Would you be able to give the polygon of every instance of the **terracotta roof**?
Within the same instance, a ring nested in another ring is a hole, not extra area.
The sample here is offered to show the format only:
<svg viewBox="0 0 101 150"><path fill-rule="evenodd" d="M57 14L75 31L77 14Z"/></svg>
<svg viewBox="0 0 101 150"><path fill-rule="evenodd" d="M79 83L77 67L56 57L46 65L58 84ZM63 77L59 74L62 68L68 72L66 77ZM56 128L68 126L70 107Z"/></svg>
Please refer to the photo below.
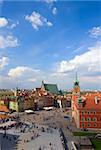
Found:
<svg viewBox="0 0 101 150"><path fill-rule="evenodd" d="M4 119L9 118L9 116L5 114L0 114L0 119Z"/></svg>
<svg viewBox="0 0 101 150"><path fill-rule="evenodd" d="M95 109L99 110L100 109L101 111L101 94L96 94L98 93L92 94L91 93L85 96L83 96L84 100L82 100L86 102L85 103L83 107L85 109ZM97 103L95 99L97 98Z"/></svg>
<svg viewBox="0 0 101 150"><path fill-rule="evenodd" d="M0 112L9 112L9 109L4 105L0 105Z"/></svg>

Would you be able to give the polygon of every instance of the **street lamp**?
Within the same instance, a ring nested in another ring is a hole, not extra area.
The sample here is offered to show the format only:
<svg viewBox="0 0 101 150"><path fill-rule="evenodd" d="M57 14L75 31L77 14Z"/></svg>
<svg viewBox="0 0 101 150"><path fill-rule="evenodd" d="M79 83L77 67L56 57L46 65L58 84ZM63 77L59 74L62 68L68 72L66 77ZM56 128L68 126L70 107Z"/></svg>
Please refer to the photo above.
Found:
<svg viewBox="0 0 101 150"><path fill-rule="evenodd" d="M0 135L0 150L2 150L2 132Z"/></svg>

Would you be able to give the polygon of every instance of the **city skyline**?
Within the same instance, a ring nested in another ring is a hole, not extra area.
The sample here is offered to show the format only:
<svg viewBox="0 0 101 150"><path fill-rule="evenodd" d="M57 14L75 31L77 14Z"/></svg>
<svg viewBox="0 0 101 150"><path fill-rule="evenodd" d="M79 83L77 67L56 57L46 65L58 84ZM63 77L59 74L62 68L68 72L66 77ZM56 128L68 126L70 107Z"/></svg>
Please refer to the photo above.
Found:
<svg viewBox="0 0 101 150"><path fill-rule="evenodd" d="M78 73L78 78L80 82L81 89L101 90L101 26L101 2L92 2L88 1L84 2L77 1L73 2L68 1L48 0L41 1L18 1L14 2L10 1L4 1L0 2L0 88L13 88L17 86L17 83L20 88L33 88L41 85L42 80L49 83L57 83L60 89L71 89L73 86L73 80L75 80L75 76L76 70Z"/></svg>

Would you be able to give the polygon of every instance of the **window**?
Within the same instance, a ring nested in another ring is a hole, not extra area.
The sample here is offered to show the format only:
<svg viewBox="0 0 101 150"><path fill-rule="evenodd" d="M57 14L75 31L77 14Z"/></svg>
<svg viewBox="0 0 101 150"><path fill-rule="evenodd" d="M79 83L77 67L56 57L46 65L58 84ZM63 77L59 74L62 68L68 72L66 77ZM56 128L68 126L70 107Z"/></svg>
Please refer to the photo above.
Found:
<svg viewBox="0 0 101 150"><path fill-rule="evenodd" d="M89 121L91 121L91 118L86 119Z"/></svg>
<svg viewBox="0 0 101 150"><path fill-rule="evenodd" d="M90 125L92 124L88 124L88 127L92 126Z"/></svg>
<svg viewBox="0 0 101 150"><path fill-rule="evenodd" d="M96 127L96 124L94 124L94 127Z"/></svg>
<svg viewBox="0 0 101 150"><path fill-rule="evenodd" d="M82 121L85 121L85 119L86 118L82 117Z"/></svg>
<svg viewBox="0 0 101 150"><path fill-rule="evenodd" d="M95 114L96 114L95 110L94 113Z"/></svg>
<svg viewBox="0 0 101 150"><path fill-rule="evenodd" d="M97 121L97 118L93 118L93 121Z"/></svg>
<svg viewBox="0 0 101 150"><path fill-rule="evenodd" d="M82 115L83 114L86 112L82 111Z"/></svg>
<svg viewBox="0 0 101 150"><path fill-rule="evenodd" d="M83 123L82 126L83 127L86 125Z"/></svg>
<svg viewBox="0 0 101 150"><path fill-rule="evenodd" d="M89 114L90 114L89 110L88 113Z"/></svg>

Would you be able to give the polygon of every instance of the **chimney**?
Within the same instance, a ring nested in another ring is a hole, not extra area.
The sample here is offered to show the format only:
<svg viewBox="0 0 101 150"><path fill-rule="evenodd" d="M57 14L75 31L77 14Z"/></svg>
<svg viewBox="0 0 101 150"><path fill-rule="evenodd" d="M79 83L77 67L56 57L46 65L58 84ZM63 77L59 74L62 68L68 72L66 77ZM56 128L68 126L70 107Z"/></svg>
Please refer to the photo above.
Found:
<svg viewBox="0 0 101 150"><path fill-rule="evenodd" d="M97 96L94 97L95 103L96 104L98 104L99 100Z"/></svg>

